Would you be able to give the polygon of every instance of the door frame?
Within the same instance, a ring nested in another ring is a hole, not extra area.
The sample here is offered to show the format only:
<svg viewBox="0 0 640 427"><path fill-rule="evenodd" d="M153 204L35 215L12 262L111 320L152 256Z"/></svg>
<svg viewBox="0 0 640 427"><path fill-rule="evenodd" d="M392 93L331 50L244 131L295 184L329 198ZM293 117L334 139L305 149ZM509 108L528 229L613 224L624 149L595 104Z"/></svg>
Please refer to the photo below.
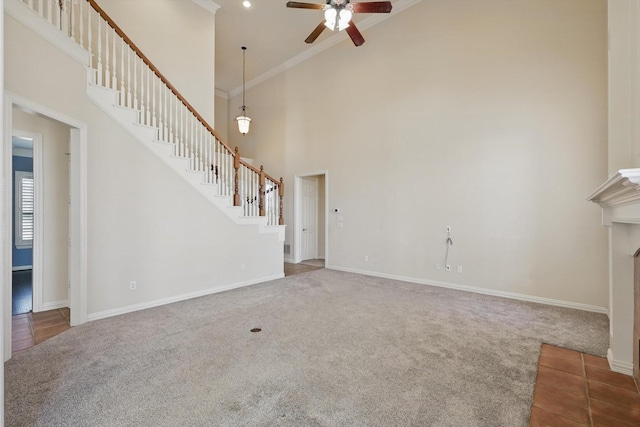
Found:
<svg viewBox="0 0 640 427"><path fill-rule="evenodd" d="M325 211L327 210L329 198L329 174L328 170L322 170L320 171L296 174L294 177L294 209L293 246L293 260L296 264L301 262L302 253L301 249L302 231L302 221L301 217L302 213L302 179L317 176L324 176L324 201ZM324 219L324 243L325 241L324 250L325 267L329 265L329 230L328 223L329 215L325 212Z"/></svg>
<svg viewBox="0 0 640 427"><path fill-rule="evenodd" d="M11 191L6 191L13 187L13 176L11 167L12 109L16 107L29 113L55 120L70 127L70 198L71 202L70 217L70 235L71 247L69 255L70 260L69 283L69 304L71 311L71 327L87 322L87 157L87 125L62 113L5 90L4 94L3 117L4 147L2 151L3 159L2 163L4 180L4 207L2 214L4 218L4 235L9 236L13 229ZM11 250L11 239L4 239L3 250L4 254L2 258L4 287L3 294L3 336L4 360L10 360L12 351L11 346L11 299L12 295L11 278L12 255Z"/></svg>
<svg viewBox="0 0 640 427"><path fill-rule="evenodd" d="M303 218L310 213L306 212L306 203L301 204L300 219L300 225L301 229L299 229L300 233L300 255L301 261L309 259L317 259L319 256L318 246L319 246L318 228L319 194L319 180L317 175L309 177L300 177L301 189L301 201L305 198L304 193L304 187L310 183L315 187L315 198L314 202L315 212L312 213L315 218L313 225L315 229L313 230L314 234L315 244L310 258L306 257L303 260L303 256L305 253L302 243L304 236L305 229L301 227L308 224L304 224Z"/></svg>
<svg viewBox="0 0 640 427"><path fill-rule="evenodd" d="M33 166L34 192L34 231L32 246L32 308L33 312L42 311L42 299L44 278L43 277L43 236L42 232L43 228L43 185L42 140L43 138L41 133L25 131L11 128L11 136L24 137L31 139L33 144L32 152ZM12 174L10 186L15 185ZM14 225L12 222L12 232L16 232L13 229ZM12 209L16 208L12 203Z"/></svg>

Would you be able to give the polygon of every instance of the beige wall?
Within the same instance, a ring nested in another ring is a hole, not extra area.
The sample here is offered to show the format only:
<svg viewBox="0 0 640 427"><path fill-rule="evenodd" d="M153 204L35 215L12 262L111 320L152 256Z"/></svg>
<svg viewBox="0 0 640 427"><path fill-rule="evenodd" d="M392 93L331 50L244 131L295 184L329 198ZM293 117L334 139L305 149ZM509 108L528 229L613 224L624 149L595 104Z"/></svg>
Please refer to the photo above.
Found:
<svg viewBox="0 0 640 427"><path fill-rule="evenodd" d="M245 155L255 158L271 174L282 175L292 190L293 175L329 169L329 209L340 206L345 228L330 224L328 245L329 266L442 283L448 283L607 307L607 234L600 226L600 209L584 200L607 176L607 12L605 0L541 0L521 1L431 0L422 2L364 32L366 43L357 49L347 40L249 91L252 102L252 132L244 138L231 137L231 143L240 145ZM287 242L293 246L292 191L285 193ZM433 268L444 261L447 224L453 229L449 259L453 273ZM242 97L230 99L230 111L236 111ZM463 266L463 274L455 273L456 266Z"/></svg>
<svg viewBox="0 0 640 427"><path fill-rule="evenodd" d="M87 213L87 305L89 318L109 315L128 308L216 290L232 285L254 282L282 274L282 245L276 234L259 234L256 226L237 226L203 197L192 185L181 179L159 159L98 108L87 96L86 69L46 41L6 14L4 39L21 41L5 44L5 88L15 94L87 125L86 169ZM129 290L129 281L137 281L137 291Z"/></svg>
<svg viewBox="0 0 640 427"><path fill-rule="evenodd" d="M54 121L23 112L15 108L12 113L13 129L42 134L42 188L38 190L42 192L42 202L43 225L42 236L43 254L42 275L43 279L42 298L43 308L50 308L57 305L68 302L69 261L68 254L69 224L69 157L68 159L70 131L69 127Z"/></svg>
<svg viewBox="0 0 640 427"><path fill-rule="evenodd" d="M215 15L189 0L98 0L99 5L131 39L200 114L208 122L213 125L214 118L215 68Z"/></svg>
<svg viewBox="0 0 640 427"><path fill-rule="evenodd" d="M223 140L225 143L229 143L228 134L228 98L220 96L215 96L215 124L214 129Z"/></svg>

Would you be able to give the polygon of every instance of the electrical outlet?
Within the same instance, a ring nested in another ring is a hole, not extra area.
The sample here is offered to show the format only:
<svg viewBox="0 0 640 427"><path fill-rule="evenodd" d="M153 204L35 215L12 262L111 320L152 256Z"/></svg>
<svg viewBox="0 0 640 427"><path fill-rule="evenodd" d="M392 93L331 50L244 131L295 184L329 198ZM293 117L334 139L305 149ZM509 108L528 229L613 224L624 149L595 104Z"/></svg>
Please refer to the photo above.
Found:
<svg viewBox="0 0 640 427"><path fill-rule="evenodd" d="M241 271L245 271L246 269L246 263L245 265L244 263L240 265L240 267Z"/></svg>
<svg viewBox="0 0 640 427"><path fill-rule="evenodd" d="M447 264L445 267L445 270L448 272L452 271L451 270L451 266Z"/></svg>
<svg viewBox="0 0 640 427"><path fill-rule="evenodd" d="M458 273L462 274L463 270L463 267L462 266L458 266L457 269L457 273Z"/></svg>
<svg viewBox="0 0 640 427"><path fill-rule="evenodd" d="M137 289L137 285L136 281L131 281L130 284L130 290L135 290Z"/></svg>
<svg viewBox="0 0 640 427"><path fill-rule="evenodd" d="M439 263L437 263L434 265L434 269L436 270L440 270L441 268Z"/></svg>
<svg viewBox="0 0 640 427"><path fill-rule="evenodd" d="M449 233L451 232L451 226L446 226L446 232Z"/></svg>
<svg viewBox="0 0 640 427"><path fill-rule="evenodd" d="M369 258L366 254L364 257L364 261L367 262L369 261Z"/></svg>

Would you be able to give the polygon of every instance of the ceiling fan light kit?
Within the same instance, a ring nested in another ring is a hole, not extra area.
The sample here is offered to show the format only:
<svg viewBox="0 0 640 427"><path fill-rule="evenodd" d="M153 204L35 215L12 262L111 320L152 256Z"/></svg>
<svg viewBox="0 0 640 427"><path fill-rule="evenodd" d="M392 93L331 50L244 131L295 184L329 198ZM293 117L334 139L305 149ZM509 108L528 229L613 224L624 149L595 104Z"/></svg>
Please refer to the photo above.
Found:
<svg viewBox="0 0 640 427"><path fill-rule="evenodd" d="M286 6L290 8L311 9L319 9L324 11L324 21L319 24L305 40L306 43L313 43L326 27L333 31L338 27L338 31L345 30L353 42L355 46L359 46L363 44L365 40L355 25L351 20L354 13L390 13L392 9L391 1L380 1L353 3L348 0L327 0L325 5L292 1L287 2Z"/></svg>

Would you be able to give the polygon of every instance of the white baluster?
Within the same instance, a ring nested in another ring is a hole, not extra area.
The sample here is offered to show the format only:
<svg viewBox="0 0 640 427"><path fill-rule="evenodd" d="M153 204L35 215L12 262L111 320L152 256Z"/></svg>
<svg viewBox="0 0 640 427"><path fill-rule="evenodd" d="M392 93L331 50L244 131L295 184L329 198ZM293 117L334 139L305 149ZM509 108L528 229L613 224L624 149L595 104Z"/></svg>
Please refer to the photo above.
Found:
<svg viewBox="0 0 640 427"><path fill-rule="evenodd" d="M134 51L133 54L133 104L132 108L134 109L138 109L138 98L137 83L138 79L137 70L137 65L138 59L137 55Z"/></svg>
<svg viewBox="0 0 640 427"><path fill-rule="evenodd" d="M92 67L93 65L93 56L92 35L92 29L91 22L92 8L88 8L87 27L87 48L90 54L91 61Z"/></svg>
<svg viewBox="0 0 640 427"><path fill-rule="evenodd" d="M105 23L105 73L104 86L111 89L111 71L110 62L109 39L109 25Z"/></svg>
<svg viewBox="0 0 640 427"><path fill-rule="evenodd" d="M124 58L125 46L124 39L120 39L121 43L121 55L120 64L120 103L122 106L126 106L127 101L125 89L125 70L124 72L125 62Z"/></svg>
<svg viewBox="0 0 640 427"><path fill-rule="evenodd" d="M171 142L173 138L173 128L172 126L173 114L171 106L171 99L169 91L169 87L165 86L164 93L166 105L165 111L165 115L166 121L165 126L167 130L167 134L168 142Z"/></svg>
<svg viewBox="0 0 640 427"><path fill-rule="evenodd" d="M179 101L176 97L175 101L176 113L176 135L178 147L178 155L182 154L181 153L181 148L183 133L182 135L181 122L181 110L179 105Z"/></svg>
<svg viewBox="0 0 640 427"><path fill-rule="evenodd" d="M174 142L176 146L176 155L180 154L179 153L180 134L179 133L179 115L178 100L170 93L170 98L173 103L173 111L174 109L173 116L173 122Z"/></svg>
<svg viewBox="0 0 640 427"><path fill-rule="evenodd" d="M156 83L157 77L156 79L155 73L152 72L151 76L152 80L152 121L151 125L154 127L157 127L157 118L156 111L157 113L156 96Z"/></svg>
<svg viewBox="0 0 640 427"><path fill-rule="evenodd" d="M147 78L146 85L146 125L151 126L151 78L152 80L151 73L151 68L145 65Z"/></svg>
<svg viewBox="0 0 640 427"><path fill-rule="evenodd" d="M97 71L98 79L98 84L103 86L103 79L102 58L102 54L101 31L101 19L97 18L97 65L98 73Z"/></svg>
<svg viewBox="0 0 640 427"><path fill-rule="evenodd" d="M157 80L157 112L156 110L157 115L155 123L159 130L159 140L164 140L164 130L163 109L163 98L162 96L163 92L162 88L163 88L162 82L157 79L157 75L156 77L154 73L154 85Z"/></svg>
<svg viewBox="0 0 640 427"><path fill-rule="evenodd" d="M74 5L72 0L68 0L67 7L69 11L68 13L70 24L69 28L70 32L70 37L75 40L75 27L74 16L75 18L74 9Z"/></svg>
<svg viewBox="0 0 640 427"><path fill-rule="evenodd" d="M47 14L46 18L53 26L54 24L54 22L52 18L53 15L52 10L52 3L51 1L47 1Z"/></svg>
<svg viewBox="0 0 640 427"><path fill-rule="evenodd" d="M128 45L126 46L127 54L127 102L126 106L130 108L133 108L133 100L131 92L131 85L132 87L131 80L131 51L128 47Z"/></svg>
<svg viewBox="0 0 640 427"><path fill-rule="evenodd" d="M84 47L86 47L84 44L84 27L83 23L84 21L83 10L83 6L84 0L79 0L79 14L78 12L79 18L79 37L80 45Z"/></svg>
<svg viewBox="0 0 640 427"><path fill-rule="evenodd" d="M60 24L61 28L60 29L65 35L69 37L71 35L69 19L70 15L69 5L68 0L62 0L60 5L61 9L60 14Z"/></svg>
<svg viewBox="0 0 640 427"><path fill-rule="evenodd" d="M116 33L114 29L111 29L112 39L112 83L111 87L117 91L118 86L117 81L117 52ZM79 0L82 1L84 0Z"/></svg>
<svg viewBox="0 0 640 427"><path fill-rule="evenodd" d="M61 18L61 13L62 11L60 3L56 0L54 1L55 21L55 26L61 31L62 31Z"/></svg>

